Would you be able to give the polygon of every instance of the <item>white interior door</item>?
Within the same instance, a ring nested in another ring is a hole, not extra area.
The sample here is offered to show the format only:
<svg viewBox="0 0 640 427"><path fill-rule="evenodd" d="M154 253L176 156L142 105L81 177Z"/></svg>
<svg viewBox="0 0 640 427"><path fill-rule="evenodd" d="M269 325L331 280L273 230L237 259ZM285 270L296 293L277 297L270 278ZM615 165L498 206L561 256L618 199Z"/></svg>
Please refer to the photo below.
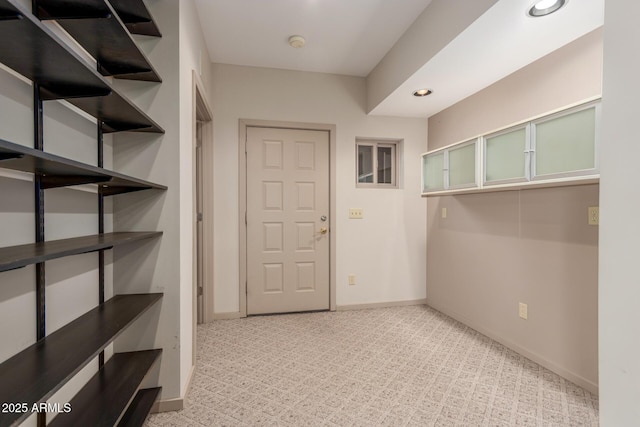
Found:
<svg viewBox="0 0 640 427"><path fill-rule="evenodd" d="M249 127L247 131L247 314L278 313L329 309L329 134L325 131L318 131Z"/></svg>

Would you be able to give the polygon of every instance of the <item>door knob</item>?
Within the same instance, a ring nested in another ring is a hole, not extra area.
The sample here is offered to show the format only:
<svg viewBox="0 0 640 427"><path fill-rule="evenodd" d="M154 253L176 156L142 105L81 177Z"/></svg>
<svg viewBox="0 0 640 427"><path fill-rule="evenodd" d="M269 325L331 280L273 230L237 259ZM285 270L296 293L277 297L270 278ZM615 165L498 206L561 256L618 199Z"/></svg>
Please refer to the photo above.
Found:
<svg viewBox="0 0 640 427"><path fill-rule="evenodd" d="M327 234L328 230L328 228L327 227L324 227L320 228L320 233L323 234Z"/></svg>

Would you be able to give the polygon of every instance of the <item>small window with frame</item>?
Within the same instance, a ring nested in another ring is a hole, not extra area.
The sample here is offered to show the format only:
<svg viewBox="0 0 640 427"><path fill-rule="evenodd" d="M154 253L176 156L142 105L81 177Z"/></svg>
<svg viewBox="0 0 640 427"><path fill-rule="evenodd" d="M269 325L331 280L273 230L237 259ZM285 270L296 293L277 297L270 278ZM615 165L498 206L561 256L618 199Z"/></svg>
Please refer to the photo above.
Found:
<svg viewBox="0 0 640 427"><path fill-rule="evenodd" d="M367 188L398 188L398 153L399 141L375 140L370 140L358 139L356 142L356 186Z"/></svg>

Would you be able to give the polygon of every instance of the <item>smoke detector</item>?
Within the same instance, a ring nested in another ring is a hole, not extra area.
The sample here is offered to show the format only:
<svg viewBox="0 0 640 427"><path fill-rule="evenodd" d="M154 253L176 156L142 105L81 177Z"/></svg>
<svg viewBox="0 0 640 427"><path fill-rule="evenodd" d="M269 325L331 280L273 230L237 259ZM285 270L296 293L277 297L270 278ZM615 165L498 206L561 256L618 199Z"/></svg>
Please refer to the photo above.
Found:
<svg viewBox="0 0 640 427"><path fill-rule="evenodd" d="M291 47L296 48L301 48L305 45L306 41L305 38L299 35L293 35L289 37L288 42Z"/></svg>

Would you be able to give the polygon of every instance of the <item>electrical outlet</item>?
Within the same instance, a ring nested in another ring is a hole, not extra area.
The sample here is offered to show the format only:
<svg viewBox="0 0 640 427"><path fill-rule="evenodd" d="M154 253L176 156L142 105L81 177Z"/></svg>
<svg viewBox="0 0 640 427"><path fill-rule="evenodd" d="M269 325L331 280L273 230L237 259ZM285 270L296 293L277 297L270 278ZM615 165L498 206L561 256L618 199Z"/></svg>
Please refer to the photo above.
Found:
<svg viewBox="0 0 640 427"><path fill-rule="evenodd" d="M528 319L528 305L524 303L519 303L519 317L526 320Z"/></svg>
<svg viewBox="0 0 640 427"><path fill-rule="evenodd" d="M447 217L447 208L445 207L443 207L441 211L441 217L442 219L446 219Z"/></svg>
<svg viewBox="0 0 640 427"><path fill-rule="evenodd" d="M354 285L356 284L355 279L355 275L349 275L348 277L348 281L349 285Z"/></svg>
<svg viewBox="0 0 640 427"><path fill-rule="evenodd" d="M595 206L597 207L588 207L588 224L591 225L599 225L599 207Z"/></svg>
<svg viewBox="0 0 640 427"><path fill-rule="evenodd" d="M363 219L363 209L361 208L350 208L349 211L349 218L352 219Z"/></svg>

